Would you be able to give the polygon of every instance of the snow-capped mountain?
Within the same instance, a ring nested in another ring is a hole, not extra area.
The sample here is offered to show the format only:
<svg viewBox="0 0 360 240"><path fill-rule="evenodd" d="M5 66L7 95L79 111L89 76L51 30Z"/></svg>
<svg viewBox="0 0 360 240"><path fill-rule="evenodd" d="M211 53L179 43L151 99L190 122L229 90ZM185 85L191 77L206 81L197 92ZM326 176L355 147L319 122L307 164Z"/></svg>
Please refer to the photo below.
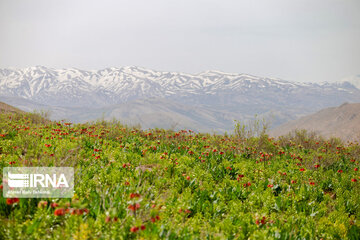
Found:
<svg viewBox="0 0 360 240"><path fill-rule="evenodd" d="M347 82L353 85L359 89L360 89L360 73L359 75L355 75L353 76L347 77L341 80L341 82Z"/></svg>
<svg viewBox="0 0 360 240"><path fill-rule="evenodd" d="M212 112L215 118L221 119L223 128L225 119L227 123L231 122L231 118L246 119L250 118L256 114L263 115L275 113L275 125L296 117L316 111L322 108L339 105L345 102L360 102L360 90L349 82L329 83L297 83L273 78L259 77L246 74L228 73L217 71L208 71L197 74L191 74L175 72L165 72L136 67L125 67L86 71L74 68L66 69L56 69L38 66L22 69L9 68L0 70L0 96L11 98L24 98L51 107L86 109L115 109L119 106L125 107L128 102L130 106L136 100L157 99L166 99L173 104L166 104L172 108L177 104L181 104L180 112L187 106L195 107L198 112L202 109L207 109L206 116L209 116L208 112ZM166 103L162 100L156 101L152 100L151 108L158 109ZM127 117L123 110L114 112L122 112L121 117ZM186 107L187 118L191 111ZM109 116L114 116L113 112L108 112ZM72 116L77 116L73 111ZM192 115L192 119L197 117Z"/></svg>

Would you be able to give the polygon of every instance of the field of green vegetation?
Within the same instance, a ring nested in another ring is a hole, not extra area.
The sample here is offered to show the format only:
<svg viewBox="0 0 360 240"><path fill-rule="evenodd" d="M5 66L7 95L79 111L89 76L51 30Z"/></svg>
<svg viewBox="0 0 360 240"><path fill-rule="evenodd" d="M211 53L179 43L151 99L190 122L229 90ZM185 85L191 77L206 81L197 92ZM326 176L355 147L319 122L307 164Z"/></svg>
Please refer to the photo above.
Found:
<svg viewBox="0 0 360 240"><path fill-rule="evenodd" d="M89 124L76 124L48 121L35 114L0 114L0 169L5 167L38 166L54 166L75 167L75 196L71 199L3 199L1 188L0 207L0 239L355 239L360 239L360 145L356 143L343 143L337 139L326 140L305 132L299 132L276 139L269 138L264 131L252 136L238 124L233 133L224 135L200 134L188 130L174 131L160 129L144 130L124 126L119 123L101 121Z"/></svg>

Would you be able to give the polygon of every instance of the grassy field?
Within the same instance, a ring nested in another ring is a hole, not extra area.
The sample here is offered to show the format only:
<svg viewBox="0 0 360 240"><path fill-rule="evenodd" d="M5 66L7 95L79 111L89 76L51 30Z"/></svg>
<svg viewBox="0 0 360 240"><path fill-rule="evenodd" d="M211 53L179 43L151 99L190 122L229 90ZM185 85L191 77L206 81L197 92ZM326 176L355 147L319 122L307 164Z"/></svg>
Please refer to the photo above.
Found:
<svg viewBox="0 0 360 240"><path fill-rule="evenodd" d="M0 239L355 239L360 239L360 176L359 172L360 146L356 143L343 144L339 139L324 139L302 132L272 140L263 132L256 137L244 135L239 127L234 134L220 135L200 134L186 130L177 132L158 129L144 131L122 125L116 122L98 122L90 124L76 124L46 121L36 114L2 113L0 117L0 168L26 166L63 166L75 168L75 196L71 199L6 199L0 196Z"/></svg>

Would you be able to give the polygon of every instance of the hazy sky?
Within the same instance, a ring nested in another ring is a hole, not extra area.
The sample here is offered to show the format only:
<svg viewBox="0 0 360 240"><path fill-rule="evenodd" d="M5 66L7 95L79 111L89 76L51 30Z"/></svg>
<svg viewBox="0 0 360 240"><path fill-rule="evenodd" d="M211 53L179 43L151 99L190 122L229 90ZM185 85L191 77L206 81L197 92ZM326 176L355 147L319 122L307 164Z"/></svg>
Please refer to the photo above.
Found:
<svg viewBox="0 0 360 240"><path fill-rule="evenodd" d="M350 75L360 74L360 0L130 0L0 0L0 68L42 65L55 68L76 67L83 69L100 69L105 67L134 65L159 70L196 73L210 69L275 77L296 81L334 81Z"/></svg>

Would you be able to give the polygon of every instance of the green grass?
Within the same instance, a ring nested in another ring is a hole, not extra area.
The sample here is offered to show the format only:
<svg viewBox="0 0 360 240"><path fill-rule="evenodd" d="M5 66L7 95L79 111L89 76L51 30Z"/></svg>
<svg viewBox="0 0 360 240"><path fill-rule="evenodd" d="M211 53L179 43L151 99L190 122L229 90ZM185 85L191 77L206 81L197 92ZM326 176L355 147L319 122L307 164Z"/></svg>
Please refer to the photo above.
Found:
<svg viewBox="0 0 360 240"><path fill-rule="evenodd" d="M187 131L176 132L159 129L144 131L122 125L116 122L100 122L89 124L72 124L68 126L60 122L47 121L34 114L0 114L0 167L39 166L63 166L75 168L75 196L71 199L24 199L9 205L6 199L0 196L0 239L291 239L360 239L360 176L359 172L360 146L354 143L344 144L336 138L327 140L302 132L272 140L263 132L260 136L243 138L238 135L221 135L199 134Z"/></svg>

